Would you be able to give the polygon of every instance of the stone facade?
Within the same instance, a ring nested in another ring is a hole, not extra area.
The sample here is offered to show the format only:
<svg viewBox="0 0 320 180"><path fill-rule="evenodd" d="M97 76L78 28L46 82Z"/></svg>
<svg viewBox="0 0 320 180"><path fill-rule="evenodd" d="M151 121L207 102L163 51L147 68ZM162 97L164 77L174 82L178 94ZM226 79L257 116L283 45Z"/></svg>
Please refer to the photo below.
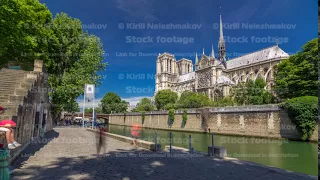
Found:
<svg viewBox="0 0 320 180"><path fill-rule="evenodd" d="M226 48L223 36L222 23L222 19L220 14L220 36L218 46L218 56L216 59L213 46L211 54L208 56L203 52L199 60L197 53L194 65L191 60L183 58L177 61L174 55L166 52L158 56L156 63L156 71L155 94L160 90L169 89L180 94L185 91L192 91L207 94L211 99L215 100L229 95L231 87L239 83L248 81L250 79L255 80L259 77L262 77L267 83L267 89L271 90L274 84L274 79L275 67L280 61L289 57L289 55L276 45L247 54L227 61L226 58Z"/></svg>
<svg viewBox="0 0 320 180"><path fill-rule="evenodd" d="M15 131L15 139L23 146L10 151L9 162L13 161L20 153L24 149L28 146L33 139L39 138L42 132L46 132L52 130L52 120L50 110L50 105L48 92L49 88L47 81L48 75L47 75L42 61L36 60L34 63L34 71L30 71L16 70L3 68L0 72L1 77L0 82L2 93L0 99L0 105L8 108L3 115L0 115L0 120L7 119L13 119L17 124Z"/></svg>
<svg viewBox="0 0 320 180"><path fill-rule="evenodd" d="M210 128L210 131L218 134L233 135L258 137L275 138L285 138L297 140L300 140L301 135L296 127L285 112L276 105L264 105L260 106L235 107L215 108L210 109L211 114L207 121L207 127ZM188 110L188 116L186 124L183 127L182 120L182 111L176 111L174 122L170 128L168 121L168 111L162 111L146 112L143 127L148 128L182 131L187 131L202 132L206 131L203 126L200 113L195 110ZM109 123L112 124L130 126L134 124L142 124L141 113L127 113L125 117L123 114L113 114L109 116ZM316 129L311 139L313 141L317 141L318 137L318 129Z"/></svg>

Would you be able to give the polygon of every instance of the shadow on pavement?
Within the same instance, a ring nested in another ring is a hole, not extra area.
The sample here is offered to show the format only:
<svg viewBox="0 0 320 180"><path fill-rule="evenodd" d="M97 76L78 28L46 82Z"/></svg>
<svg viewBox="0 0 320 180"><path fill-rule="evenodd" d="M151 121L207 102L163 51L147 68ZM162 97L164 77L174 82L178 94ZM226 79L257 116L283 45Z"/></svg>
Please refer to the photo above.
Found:
<svg viewBox="0 0 320 180"><path fill-rule="evenodd" d="M11 165L11 168L15 169L18 168L19 168L24 164L22 163L26 161L38 151L55 138L59 137L59 133L54 130L50 130L52 131L47 132L44 137L43 139L35 140L31 141L30 145L21 153Z"/></svg>
<svg viewBox="0 0 320 180"><path fill-rule="evenodd" d="M135 180L146 179L158 180L163 179L169 180L185 179L235 179L239 180L258 179L266 179L271 180L284 179L314 179L304 175L298 175L289 171L274 169L271 168L267 169L261 166L250 166L238 161L229 161L197 155L191 156L178 150L174 152L175 157L171 156L167 153L163 152L155 153L148 150L139 149L131 150L117 149L116 151L112 151L100 156L91 155L85 156L80 156L76 158L59 158L53 163L48 166L43 167L39 166L31 166L21 171L14 172L12 175L13 179L22 179L22 176L28 176L31 180L48 179L66 180L83 179L92 179L96 180L103 179Z"/></svg>

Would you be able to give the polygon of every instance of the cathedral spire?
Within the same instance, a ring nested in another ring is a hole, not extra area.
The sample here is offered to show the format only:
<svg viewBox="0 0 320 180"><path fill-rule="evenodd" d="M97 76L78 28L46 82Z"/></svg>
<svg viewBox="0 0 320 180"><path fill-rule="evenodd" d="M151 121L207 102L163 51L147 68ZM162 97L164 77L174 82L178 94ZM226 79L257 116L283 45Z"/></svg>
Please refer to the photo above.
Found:
<svg viewBox="0 0 320 180"><path fill-rule="evenodd" d="M224 42L223 35L223 28L222 19L221 10L221 6L220 8L220 32L219 43L220 41Z"/></svg>
<svg viewBox="0 0 320 180"><path fill-rule="evenodd" d="M226 51L225 42L223 36L223 26L222 19L221 10L221 6L220 9L220 35L218 44L219 58L218 58L222 63L226 68Z"/></svg>
<svg viewBox="0 0 320 180"><path fill-rule="evenodd" d="M211 58L215 58L213 45L212 45Z"/></svg>
<svg viewBox="0 0 320 180"><path fill-rule="evenodd" d="M204 51L204 47L203 50L203 54L202 52L203 56L205 54Z"/></svg>
<svg viewBox="0 0 320 180"><path fill-rule="evenodd" d="M197 51L196 53L196 57L195 61L196 65L198 64L198 60Z"/></svg>

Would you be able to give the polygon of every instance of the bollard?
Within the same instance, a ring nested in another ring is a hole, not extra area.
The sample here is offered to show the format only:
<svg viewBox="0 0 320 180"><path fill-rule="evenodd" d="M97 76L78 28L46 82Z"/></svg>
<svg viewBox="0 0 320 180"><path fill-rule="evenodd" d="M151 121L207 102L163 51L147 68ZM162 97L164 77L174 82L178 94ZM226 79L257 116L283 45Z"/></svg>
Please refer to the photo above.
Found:
<svg viewBox="0 0 320 180"><path fill-rule="evenodd" d="M192 139L191 140L191 135L189 135L189 153L193 153L191 141Z"/></svg>
<svg viewBox="0 0 320 180"><path fill-rule="evenodd" d="M155 152L157 152L158 139L157 136L157 131L155 131Z"/></svg>
<svg viewBox="0 0 320 180"><path fill-rule="evenodd" d="M170 155L172 152L172 132L170 132Z"/></svg>
<svg viewBox="0 0 320 180"><path fill-rule="evenodd" d="M212 156L214 156L214 133L212 133Z"/></svg>

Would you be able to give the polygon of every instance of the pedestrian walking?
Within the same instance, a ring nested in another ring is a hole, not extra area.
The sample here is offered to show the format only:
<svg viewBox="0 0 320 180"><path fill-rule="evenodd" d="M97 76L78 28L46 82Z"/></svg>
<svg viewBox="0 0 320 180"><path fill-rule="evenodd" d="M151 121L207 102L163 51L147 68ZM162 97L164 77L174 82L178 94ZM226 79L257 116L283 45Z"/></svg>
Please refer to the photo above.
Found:
<svg viewBox="0 0 320 180"><path fill-rule="evenodd" d="M132 127L131 134L133 139L132 144L134 146L138 145L137 144L137 139L139 138L141 129L142 129L141 126L142 125L133 125Z"/></svg>
<svg viewBox="0 0 320 180"><path fill-rule="evenodd" d="M103 154L105 153L106 145L106 138L104 132L105 132L105 128L104 128L100 126L97 132L97 137L98 135L97 139L98 143L97 141L97 155L99 155L101 151L102 148L103 150Z"/></svg>

